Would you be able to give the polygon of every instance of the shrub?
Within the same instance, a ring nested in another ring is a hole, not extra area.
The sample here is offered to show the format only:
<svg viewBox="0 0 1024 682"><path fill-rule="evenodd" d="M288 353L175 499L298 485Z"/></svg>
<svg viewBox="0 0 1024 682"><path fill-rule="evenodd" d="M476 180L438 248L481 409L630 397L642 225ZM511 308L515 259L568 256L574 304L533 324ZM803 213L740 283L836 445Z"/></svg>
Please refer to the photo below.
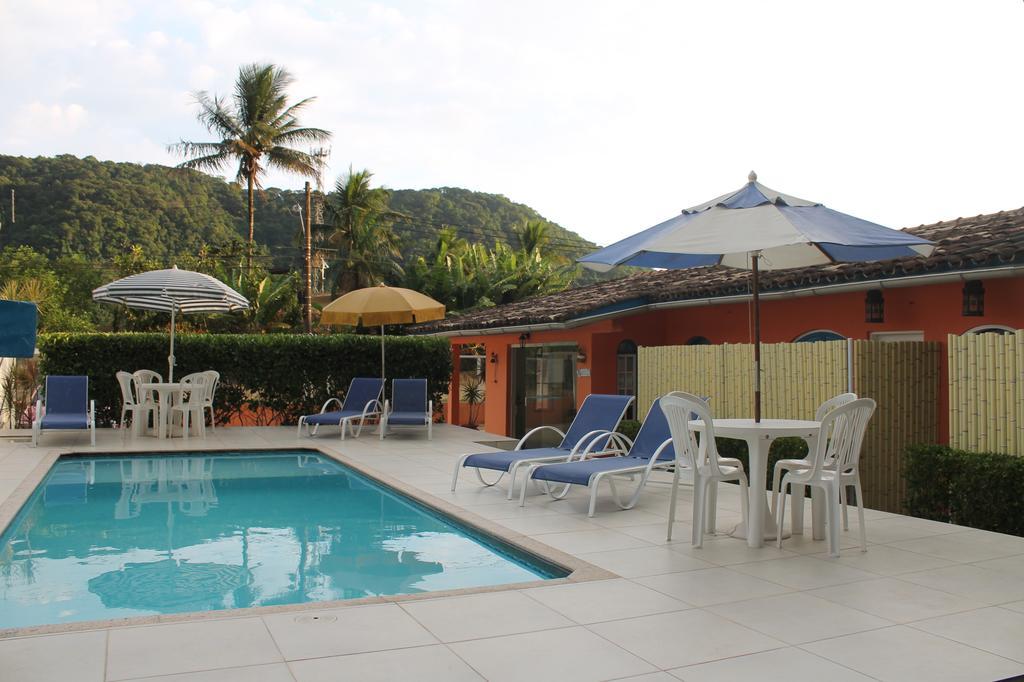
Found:
<svg viewBox="0 0 1024 682"><path fill-rule="evenodd" d="M216 399L217 421L222 424L240 415L257 424L295 423L299 415L317 412L327 398L340 396L355 376L380 376L380 346L378 337L345 334L315 335L186 334L176 337L176 377L213 368L222 374ZM132 371L146 368L167 374L168 335L147 333L120 333L116 334L42 334L37 339L42 361L40 374L82 374L90 376L90 395L96 402L98 423L108 424L120 415L121 396L115 375L118 370ZM425 377L436 406L447 391L452 369L451 351L447 339L429 337L387 337L387 378Z"/></svg>
<svg viewBox="0 0 1024 682"><path fill-rule="evenodd" d="M635 440L636 436L639 431L641 425L640 421L633 419L624 419L620 421L617 431L626 436L632 440Z"/></svg>
<svg viewBox="0 0 1024 682"><path fill-rule="evenodd" d="M907 490L905 506L908 513L913 516L998 532L1024 536L1024 457L997 453L975 453L938 445L916 445L908 448L904 462L904 474Z"/></svg>

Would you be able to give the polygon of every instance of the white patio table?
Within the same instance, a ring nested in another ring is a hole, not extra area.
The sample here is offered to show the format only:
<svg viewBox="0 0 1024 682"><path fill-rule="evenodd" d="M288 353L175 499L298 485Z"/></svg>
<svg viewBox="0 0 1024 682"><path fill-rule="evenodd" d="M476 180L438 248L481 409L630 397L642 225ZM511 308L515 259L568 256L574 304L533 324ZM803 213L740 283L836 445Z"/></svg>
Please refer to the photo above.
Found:
<svg viewBox="0 0 1024 682"><path fill-rule="evenodd" d="M158 395L158 437L162 439L166 437L169 433L168 425L170 409L176 399L180 400L183 384L179 383L160 382L158 383L143 383L140 387L142 391L156 391Z"/></svg>
<svg viewBox="0 0 1024 682"><path fill-rule="evenodd" d="M713 423L716 436L743 440L747 443L749 455L748 487L749 503L749 524L741 524L731 533L736 536L746 535L748 546L753 548L762 547L765 539L774 539L777 534L777 528L769 510L764 483L766 479L768 454L772 441L782 437L798 437L804 439L813 453L821 422L805 420L762 419L759 423L749 419L714 419ZM814 538L824 537L823 526L823 516L815 506L814 521ZM699 432L704 430L704 421L690 421L689 425L692 430Z"/></svg>

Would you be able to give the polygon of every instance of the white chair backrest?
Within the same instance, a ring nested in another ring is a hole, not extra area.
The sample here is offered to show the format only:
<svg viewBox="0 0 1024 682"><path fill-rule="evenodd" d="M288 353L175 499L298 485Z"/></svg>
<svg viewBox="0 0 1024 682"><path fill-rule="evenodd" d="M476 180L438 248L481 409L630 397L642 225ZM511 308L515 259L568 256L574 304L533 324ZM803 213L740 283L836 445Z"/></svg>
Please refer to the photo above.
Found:
<svg viewBox="0 0 1024 682"><path fill-rule="evenodd" d="M182 378L180 383L183 385L183 404L190 406L198 405L202 406L205 402L211 381L209 376L204 372L201 372L188 375Z"/></svg>
<svg viewBox="0 0 1024 682"><path fill-rule="evenodd" d="M147 383L162 383L163 380L161 375L154 371L144 369L131 373L135 387L135 394L139 402L156 401L156 396L151 392L146 392L141 389L141 385Z"/></svg>
<svg viewBox="0 0 1024 682"><path fill-rule="evenodd" d="M821 422L827 414L836 408L858 399L857 393L842 393L823 402L817 409L815 414L814 421Z"/></svg>
<svg viewBox="0 0 1024 682"><path fill-rule="evenodd" d="M810 475L815 477L826 464L835 463L837 471L842 472L857 468L867 426L876 408L876 402L868 397L851 401L834 409L823 417L817 441L817 449Z"/></svg>
<svg viewBox="0 0 1024 682"><path fill-rule="evenodd" d="M715 439L713 420L708 404L696 395L680 392L674 392L660 399L659 403L667 419L677 458L681 458L685 464L708 475L722 474ZM695 421L703 421L704 428L698 444L695 432L689 428L689 421L695 417Z"/></svg>
<svg viewBox="0 0 1024 682"><path fill-rule="evenodd" d="M124 371L117 371L116 376L121 391L123 404L128 405L136 405L137 403L135 387L132 374Z"/></svg>
<svg viewBox="0 0 1024 682"><path fill-rule="evenodd" d="M212 405L215 393L219 385L220 376L219 372L212 370L204 371L208 378L208 386L207 395L205 401L206 405Z"/></svg>

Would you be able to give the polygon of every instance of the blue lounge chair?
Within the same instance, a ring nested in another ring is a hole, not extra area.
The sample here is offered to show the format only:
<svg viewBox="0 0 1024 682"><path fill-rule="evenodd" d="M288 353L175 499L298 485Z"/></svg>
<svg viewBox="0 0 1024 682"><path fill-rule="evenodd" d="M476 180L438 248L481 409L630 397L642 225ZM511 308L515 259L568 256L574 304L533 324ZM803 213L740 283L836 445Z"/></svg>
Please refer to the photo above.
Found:
<svg viewBox="0 0 1024 682"><path fill-rule="evenodd" d="M412 379L394 379L392 383L392 394L391 401L385 401L385 407L379 439L383 440L389 427L396 426L427 426L428 440L432 440L433 402L427 398L427 379L414 378Z"/></svg>
<svg viewBox="0 0 1024 682"><path fill-rule="evenodd" d="M606 450L610 436L616 429L626 410L633 400L633 396L590 394L584 401L565 434L553 426L541 426L532 430L520 439L514 450L463 455L456 464L453 475L451 490L455 491L460 471L464 467L474 468L481 483L486 486L496 485L505 473L511 474L507 499L512 499L516 475L519 469L538 463L568 461L588 448L592 453ZM549 428L563 437L557 447L523 448L533 434ZM496 479L489 482L483 477L482 468L500 472Z"/></svg>
<svg viewBox="0 0 1024 682"><path fill-rule="evenodd" d="M583 485L591 488L588 517L594 516L600 483L607 478L617 505L625 511L635 506L651 472L656 469L665 469L675 464L675 455L668 423L658 401L654 401L634 441L621 434L613 434L612 441L624 441L628 449L623 455L587 458L592 452L583 451L579 460L552 464L539 464L532 466L522 487L519 504L524 507L529 480L540 481L547 493L558 499L564 498L572 485ZM640 479L636 489L627 501L623 502L619 497L615 481L615 476L627 476L632 478L638 475ZM556 493L550 483L564 483ZM620 446L617 451L621 452L627 448Z"/></svg>
<svg viewBox="0 0 1024 682"><path fill-rule="evenodd" d="M340 438L344 440L347 426L354 438L358 436L367 419L382 416L383 408L380 401L385 380L378 378L353 378L343 402L335 398L328 399L322 407L320 413L300 417L298 424L298 436L302 436L302 429L305 425L310 436L316 435L318 427L328 425L338 425L341 429ZM334 402L338 403L339 409L331 411L326 410ZM354 425L358 421L358 428Z"/></svg>
<svg viewBox="0 0 1024 682"><path fill-rule="evenodd" d="M36 417L32 425L32 444L36 446L43 430L71 430L90 429L91 445L95 446L95 403L88 399L88 376L47 376L45 384L45 401L39 400L36 407Z"/></svg>

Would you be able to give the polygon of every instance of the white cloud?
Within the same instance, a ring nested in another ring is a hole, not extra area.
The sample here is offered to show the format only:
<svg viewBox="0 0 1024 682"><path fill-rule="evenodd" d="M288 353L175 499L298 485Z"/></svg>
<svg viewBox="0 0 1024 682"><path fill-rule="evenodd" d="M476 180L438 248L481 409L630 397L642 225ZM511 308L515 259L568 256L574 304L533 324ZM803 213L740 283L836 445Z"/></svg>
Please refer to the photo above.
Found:
<svg viewBox="0 0 1024 682"><path fill-rule="evenodd" d="M163 145L179 139L206 139L188 93L201 89L229 95L239 64L262 60L285 65L295 74L294 97L317 96L304 121L334 131L331 179L349 166L368 167L389 187L456 185L502 193L603 244L654 223L685 207L740 186L752 167L768 185L895 227L1011 207L1018 203L1021 91L1013 87L1024 48L1016 37L1021 5L865 0L855 6L799 0L772 3L560 2L477 3L452 0L327 4L313 2L188 0L152 6L93 0L77 3L6 3L0 7L0 59L19 66L0 75L7 106L0 111L0 141L10 153L49 154L66 151L122 160L175 163ZM271 177L271 182L300 187L302 178Z"/></svg>

